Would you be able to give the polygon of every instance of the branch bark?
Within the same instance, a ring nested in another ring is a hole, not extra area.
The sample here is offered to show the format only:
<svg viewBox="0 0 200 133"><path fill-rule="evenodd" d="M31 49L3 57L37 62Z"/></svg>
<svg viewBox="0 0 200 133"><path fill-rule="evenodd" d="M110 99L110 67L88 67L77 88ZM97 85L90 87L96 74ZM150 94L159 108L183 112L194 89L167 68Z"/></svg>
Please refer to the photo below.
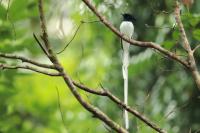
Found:
<svg viewBox="0 0 200 133"><path fill-rule="evenodd" d="M112 101L118 105L119 105L125 109L151 127L156 129L159 132L163 132L161 131L163 130L156 126L156 124L155 124L149 120L144 116L137 111L138 110L133 109L130 107L126 105L119 99L110 92L109 91L104 89L98 90L93 89L85 86L81 84L74 81L73 80L73 84L77 87L85 91L96 95L105 96L109 98ZM37 62L30 59L24 57L11 54L8 54L0 53L0 57L12 59L21 60L22 62L26 62L39 67L52 69L56 69L53 65L43 64ZM0 68L3 69L25 69L33 71L44 74L50 76L61 76L61 74L57 73L48 72L31 66L26 65L22 66L24 65L9 66L11 65L0 64Z"/></svg>
<svg viewBox="0 0 200 133"><path fill-rule="evenodd" d="M182 40L183 44L183 46L187 52L188 54L188 58L189 70L191 71L193 78L194 79L199 90L200 90L200 76L195 60L193 53L194 54L193 50L192 50L186 34L183 24L181 20L180 13L180 5L178 1L176 1L175 14L175 18L178 25Z"/></svg>
<svg viewBox="0 0 200 133"><path fill-rule="evenodd" d="M55 69L55 66L46 64L43 64L32 60L21 56L10 54L8 54L0 53L0 57L5 58L13 59L22 60L20 61L25 62L36 66L50 69Z"/></svg>
<svg viewBox="0 0 200 133"><path fill-rule="evenodd" d="M19 65L13 66L2 64L0 64L0 69L27 69L33 71L51 76L62 76L66 84L75 97L82 106L96 117L102 121L111 128L119 133L128 133L125 129L118 124L112 120L104 113L99 109L91 104L85 101L78 92L76 88L77 87L87 92L97 95L108 97L112 101L118 105L119 105L135 116L142 121L147 125L156 131L160 133L167 133L167 132L141 114L136 110L125 104L118 98L112 94L112 93L105 89L97 90L87 87L72 80L64 70L64 69L57 58L49 43L44 14L43 7L43 0L38 0L38 4L40 17L40 21L42 33L41 37L45 46L43 47L40 43L35 35L34 36L36 40L42 48L44 53L48 56L49 60L54 64L52 65L42 64L27 58L15 55L10 54L6 54L0 53L0 57L20 60L27 63L40 67L49 69L53 69L58 71L58 73L52 73L27 65ZM104 24L114 33L121 38L126 41L133 45L154 49L165 55L178 62L190 70L195 81L200 90L200 77L195 60L193 55L195 51L198 47L193 50L191 48L184 29L180 16L180 10L178 1L176 4L175 13L176 19L181 35L183 41L183 45L188 53L188 62L180 58L174 53L163 48L158 44L151 42L144 42L126 38L126 37L119 32L113 25L106 20L88 0L82 0L96 15L100 20Z"/></svg>
<svg viewBox="0 0 200 133"><path fill-rule="evenodd" d="M118 98L115 96L109 91L105 89L97 90L87 87L81 84L74 81L73 80L73 84L82 90L83 90L90 93L97 95L104 96L108 97L109 99L118 105L119 105L132 114L142 121L147 125L156 131L160 133L167 133L166 131L162 129L158 126L143 115L139 113L136 109L134 109L127 105Z"/></svg>
<svg viewBox="0 0 200 133"><path fill-rule="evenodd" d="M55 73L42 70L39 69L31 66L25 65L24 66L20 65L13 66L2 64L0 64L0 69L3 69L1 70L6 69L25 69L37 72L43 74L50 76L61 76L61 74L59 73Z"/></svg>
<svg viewBox="0 0 200 133"><path fill-rule="evenodd" d="M41 28L42 32L42 36L41 37L45 45L49 55L49 58L59 72L62 76L65 82L69 88L70 90L78 101L84 108L90 112L96 117L101 120L110 127L114 130L120 133L127 133L127 131L122 127L113 121L105 114L97 108L90 104L85 101L84 100L77 91L77 90L72 81L64 70L60 63L59 62L56 56L52 50L48 40L48 36L46 26L44 14L43 7L43 0L38 0L38 4L40 17Z"/></svg>
<svg viewBox="0 0 200 133"><path fill-rule="evenodd" d="M129 42L132 46L133 45L141 47L152 48L167 56L168 57L169 57L178 62L187 68L189 68L189 67L188 63L184 60L180 58L174 53L165 49L158 44L157 44L153 42L147 42L139 41L132 39L127 38L127 37L120 33L120 31L113 26L107 19L98 12L94 5L92 5L92 3L88 0L82 0L95 15L99 18L101 22L115 34L119 37L125 41Z"/></svg>
<svg viewBox="0 0 200 133"><path fill-rule="evenodd" d="M178 62L190 70L198 88L199 88L200 91L200 75L198 70L196 64L193 54L193 53L190 46L182 23L180 17L180 9L178 1L176 4L175 12L176 20L178 24L182 39L184 44L184 48L188 51L188 55L189 61L186 61L180 58L174 53L163 48L158 44L151 42L146 42L138 41L133 39L129 39L122 34L108 21L107 21L105 17L100 14L92 3L88 0L82 0L88 7L100 20L103 24L119 37L125 41L129 42L130 44L142 47L151 48L152 48L158 51L164 55L165 55Z"/></svg>

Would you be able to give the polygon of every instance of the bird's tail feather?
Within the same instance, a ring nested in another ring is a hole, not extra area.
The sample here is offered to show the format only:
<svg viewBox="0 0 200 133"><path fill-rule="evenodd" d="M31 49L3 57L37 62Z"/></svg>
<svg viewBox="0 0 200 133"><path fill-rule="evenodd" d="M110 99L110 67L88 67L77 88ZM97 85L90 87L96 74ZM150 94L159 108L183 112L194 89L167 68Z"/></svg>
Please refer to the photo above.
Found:
<svg viewBox="0 0 200 133"><path fill-rule="evenodd" d="M123 63L122 70L124 82L124 102L127 106L128 102L128 73L129 57L129 46L130 44L124 41L122 41L123 47ZM128 113L125 109L124 111L124 115L125 127L127 130L129 127Z"/></svg>

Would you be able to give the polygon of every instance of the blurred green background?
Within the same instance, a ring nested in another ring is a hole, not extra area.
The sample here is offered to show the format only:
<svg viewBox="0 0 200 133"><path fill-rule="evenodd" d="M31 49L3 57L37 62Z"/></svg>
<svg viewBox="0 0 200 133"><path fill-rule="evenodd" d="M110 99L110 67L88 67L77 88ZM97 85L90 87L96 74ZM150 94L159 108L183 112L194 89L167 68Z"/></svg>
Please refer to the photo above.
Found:
<svg viewBox="0 0 200 133"><path fill-rule="evenodd" d="M107 126L83 109L73 96L61 78L47 76L24 70L0 70L0 132L5 133L108 133ZM153 121L171 133L196 133L200 132L200 94L190 74L184 67L170 59L166 58L162 56L154 50L131 46L130 51L131 58L129 69L129 105L137 109ZM97 88L102 84L106 88L121 99L123 99L123 82L121 70L121 56L122 52L120 44L120 39L102 24L97 22L95 23L86 23L82 25L75 38L63 53L59 54L58 57L68 73L74 80L79 81L90 87ZM177 53L181 58L185 58L186 53L181 46L181 42L177 27L172 28L175 22L173 11L174 9L174 0L99 0L93 0L92 2L105 17L118 28L122 19L120 14L124 12L132 13L136 18L134 39L157 42L167 49ZM32 35L34 33L39 36L40 32L37 5L37 0L11 0L8 8L8 0L1 0L0 9L0 52L5 53L13 53L27 57L43 63L50 63L41 50ZM94 21L99 19L79 0L50 0L45 2L45 13L47 21L47 25L50 41L55 52L60 51L70 40L73 36L81 20L88 21ZM200 42L200 0L195 0L193 4L189 9L182 5L182 18L192 49ZM105 98L92 95L79 91L85 99L97 106L106 113L114 120L120 124L123 122L122 115L122 109ZM133 116L130 116L131 129L131 133L153 133L155 132ZM23 63L19 61L7 60L0 57L0 62L14 65ZM63 112L63 122L58 104L58 98L56 88L58 88L60 96L61 111ZM200 64L200 49L195 54L199 68Z"/></svg>

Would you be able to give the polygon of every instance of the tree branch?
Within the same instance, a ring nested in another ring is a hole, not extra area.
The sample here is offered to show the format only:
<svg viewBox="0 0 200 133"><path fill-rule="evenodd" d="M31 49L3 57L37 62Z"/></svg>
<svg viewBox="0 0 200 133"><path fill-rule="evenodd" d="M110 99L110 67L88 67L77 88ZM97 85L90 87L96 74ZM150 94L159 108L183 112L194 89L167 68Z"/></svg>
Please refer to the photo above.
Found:
<svg viewBox="0 0 200 133"><path fill-rule="evenodd" d="M37 65L36 66L50 69L56 69L55 66L46 64L43 64L32 60L24 57L11 54L8 54L0 53L0 57L5 58L14 59L21 60L23 62L29 63L33 65Z"/></svg>
<svg viewBox="0 0 200 133"><path fill-rule="evenodd" d="M145 42L139 41L132 39L127 38L127 37L120 33L120 31L113 26L106 18L99 13L92 3L88 0L82 0L90 9L100 20L101 22L115 34L119 37L125 41L129 42L131 45L135 45L141 47L152 48L159 51L161 53L167 56L168 57L169 57L178 62L187 68L189 68L189 67L188 63L180 58L174 53L165 49L158 44L151 42Z"/></svg>
<svg viewBox="0 0 200 133"><path fill-rule="evenodd" d="M183 42L183 46L188 53L188 58L189 70L191 71L193 78L194 79L199 90L200 90L200 75L198 70L197 67L194 56L193 54L194 54L193 50L192 50L188 40L186 34L184 27L181 20L180 13L180 6L178 1L176 1L175 14L175 18L179 28L180 34L181 32L181 37Z"/></svg>
<svg viewBox="0 0 200 133"><path fill-rule="evenodd" d="M113 121L105 114L97 108L89 103L86 102L77 91L76 88L72 82L72 81L64 70L60 63L59 62L56 56L52 50L48 40L48 36L47 34L45 20L43 8L43 0L38 0L38 4L40 17L41 28L42 30L42 34L41 38L42 38L45 45L49 54L49 58L53 64L54 64L56 68L61 74L65 82L69 88L70 90L78 101L84 108L90 112L96 117L102 121L114 130L120 133L127 133L127 131L122 127Z"/></svg>
<svg viewBox="0 0 200 133"><path fill-rule="evenodd" d="M13 66L2 64L0 64L0 69L3 69L1 70L6 69L25 69L37 72L43 74L50 76L61 76L61 74L57 73L48 72L43 70L41 70L37 68L31 66L25 65L24 66L20 65Z"/></svg>
<svg viewBox="0 0 200 133"><path fill-rule="evenodd" d="M71 43L75 38L77 34L83 23L81 22L78 26L74 34L71 39L65 46L62 50L56 53L57 54L61 54L64 50L65 52L65 50Z"/></svg>
<svg viewBox="0 0 200 133"><path fill-rule="evenodd" d="M108 97L109 99L118 105L119 105L135 116L142 121L147 125L156 131L160 133L167 133L166 131L160 128L154 123L149 120L143 115L141 114L136 110L127 105L118 98L111 93L111 92L106 89L96 90L85 86L81 84L74 81L73 80L73 84L82 90L83 90L90 93L97 95L104 96Z"/></svg>
<svg viewBox="0 0 200 133"><path fill-rule="evenodd" d="M33 36L36 41L42 50L47 56L48 58L49 55L45 48L44 47L40 42L36 35L33 33Z"/></svg>
<svg viewBox="0 0 200 133"><path fill-rule="evenodd" d="M195 50L196 52L199 47L200 49L200 44L198 45L192 50L193 54L195 53Z"/></svg>
<svg viewBox="0 0 200 133"><path fill-rule="evenodd" d="M88 23L92 23L101 22L99 21L94 20L96 21L85 21L81 20L80 23L77 28L75 32L74 33L74 34L70 40L61 51L60 51L55 54L60 54L65 51L65 50L71 43L75 38L78 33L78 32L83 24Z"/></svg>

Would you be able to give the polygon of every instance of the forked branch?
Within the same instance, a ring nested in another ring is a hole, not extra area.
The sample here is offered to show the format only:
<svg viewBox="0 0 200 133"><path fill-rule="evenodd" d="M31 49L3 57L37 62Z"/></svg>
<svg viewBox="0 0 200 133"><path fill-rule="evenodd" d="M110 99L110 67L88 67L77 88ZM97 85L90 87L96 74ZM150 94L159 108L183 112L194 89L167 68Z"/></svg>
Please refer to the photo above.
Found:
<svg viewBox="0 0 200 133"><path fill-rule="evenodd" d="M123 39L123 40L128 42L132 45L133 45L141 47L152 48L158 51L164 55L178 62L187 68L189 68L189 67L188 63L184 60L180 58L174 53L165 49L159 44L152 42L147 42L139 41L132 39L127 38L127 37L120 33L120 31L116 28L102 15L98 11L94 5L92 5L92 3L88 0L82 0L95 15L99 18L101 22L115 34L120 38Z"/></svg>
<svg viewBox="0 0 200 133"><path fill-rule="evenodd" d="M180 5L178 1L176 1L175 14L175 18L178 25L182 40L183 44L183 46L187 52L188 54L188 58L189 70L191 71L193 78L194 79L199 90L200 90L200 76L197 66L194 56L194 52L198 47L193 50L192 50L186 34L183 24L181 20L180 13Z"/></svg>
<svg viewBox="0 0 200 133"><path fill-rule="evenodd" d="M97 118L104 122L106 124L111 128L120 133L127 133L127 131L122 127L115 122L110 119L106 114L101 111L96 107L85 101L78 92L75 86L70 78L64 70L60 63L59 62L56 56L52 50L48 40L48 36L46 26L44 14L43 5L43 0L38 0L38 5L39 9L40 19L42 34L42 38L48 52L49 56L49 58L54 65L58 71L62 76L65 82L69 88L70 90L81 105L87 110L91 113Z"/></svg>
<svg viewBox="0 0 200 133"><path fill-rule="evenodd" d="M199 90L200 90L200 75L196 65L194 57L185 32L183 25L180 18L180 9L179 4L180 3L176 2L175 13L177 24L178 24L181 35L184 45L183 44L184 48L188 51L188 56L189 60L188 61L184 60L179 57L174 53L162 47L158 44L157 43L149 42L138 41L133 39L129 39L119 32L119 30L114 27L104 16L100 14L95 6L88 0L82 0L93 13L99 18L101 22L115 34L122 39L128 42L133 45L135 45L141 47L152 48L158 51L164 55L178 62L190 70Z"/></svg>

